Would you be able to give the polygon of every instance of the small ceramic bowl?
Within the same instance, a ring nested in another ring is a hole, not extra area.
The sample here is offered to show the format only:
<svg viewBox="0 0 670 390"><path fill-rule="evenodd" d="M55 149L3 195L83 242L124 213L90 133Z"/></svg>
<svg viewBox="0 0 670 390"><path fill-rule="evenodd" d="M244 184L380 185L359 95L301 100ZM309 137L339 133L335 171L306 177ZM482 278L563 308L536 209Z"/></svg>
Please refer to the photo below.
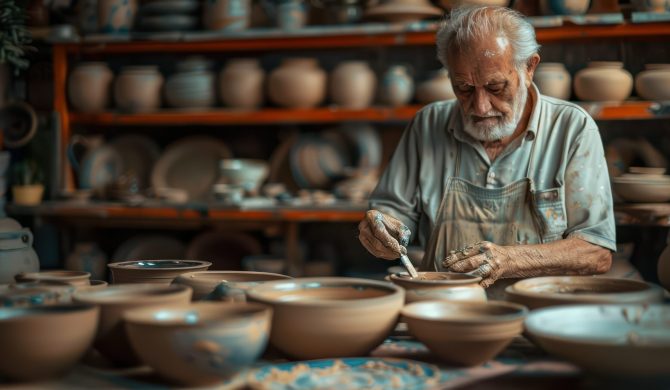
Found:
<svg viewBox="0 0 670 390"><path fill-rule="evenodd" d="M635 167L631 166L630 168L629 166L629 172L633 174L646 175L661 176L665 174L666 170L666 168L660 167Z"/></svg>
<svg viewBox="0 0 670 390"><path fill-rule="evenodd" d="M0 343L2 350L0 357L0 375L9 379L31 381L45 379L63 374L73 366L82 358L93 342L97 326L99 309L93 305L81 304L77 305L59 305L22 308L0 308Z"/></svg>
<svg viewBox="0 0 670 390"><path fill-rule="evenodd" d="M184 385L211 385L231 376L252 363L261 355L266 348L269 336L272 311L269 307L257 304L210 302L200 302L187 305L176 305L157 308L145 308L128 311L124 316L127 332L133 347L143 362L155 369L160 375Z"/></svg>
<svg viewBox="0 0 670 390"><path fill-rule="evenodd" d="M198 271L204 271L208 269L212 263L207 261L191 260L133 260L107 264L112 274L112 283L146 283L169 284L178 276L184 273Z"/></svg>
<svg viewBox="0 0 670 390"><path fill-rule="evenodd" d="M493 358L509 344L513 338L521 334L523 330L523 321L528 311L525 307L517 304L496 301L480 302L424 301L410 304L404 307L401 312L411 334L428 347L430 351L447 362L468 366L479 365Z"/></svg>
<svg viewBox="0 0 670 390"><path fill-rule="evenodd" d="M404 288L406 292L406 302L409 303L427 300L457 300L480 301L485 302L487 299L486 293L483 287L479 285L481 277L463 273L441 272L419 272L419 278L412 278L409 274L403 273L391 274L388 279L395 284Z"/></svg>
<svg viewBox="0 0 670 390"><path fill-rule="evenodd" d="M245 292L250 288L261 283L269 281L285 279L291 279L291 277L279 274L259 272L233 271L202 271L198 272L191 272L183 274L175 278L172 284L180 284L188 286L193 289L193 301L203 299L212 300L235 301L245 301L246 297Z"/></svg>
<svg viewBox="0 0 670 390"><path fill-rule="evenodd" d="M85 286L90 284L90 273L82 271L56 270L51 271L46 271L26 273L22 273L15 276L15 280L18 282L40 282L58 284L68 284L74 286Z"/></svg>

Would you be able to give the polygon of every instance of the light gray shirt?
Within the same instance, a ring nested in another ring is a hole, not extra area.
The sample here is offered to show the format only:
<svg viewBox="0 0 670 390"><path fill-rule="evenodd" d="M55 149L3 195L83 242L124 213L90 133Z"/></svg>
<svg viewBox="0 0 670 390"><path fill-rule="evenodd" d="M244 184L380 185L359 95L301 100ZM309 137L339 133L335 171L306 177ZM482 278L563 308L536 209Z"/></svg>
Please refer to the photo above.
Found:
<svg viewBox="0 0 670 390"><path fill-rule="evenodd" d="M481 187L492 188L502 187L525 177L533 143L537 143L531 176L538 190L562 195L565 226L563 238L572 236L615 251L616 245L612 195L602 142L596 123L583 109L572 103L542 95L533 84L535 100L526 131L518 137L492 162L480 142L464 132L460 108L456 100L442 101L427 105L418 112L406 129L387 167L370 199L370 208L379 210L397 218L410 228L423 248L435 225L436 215L444 194L447 179L455 175ZM461 143L461 172L455 172L455 157Z"/></svg>

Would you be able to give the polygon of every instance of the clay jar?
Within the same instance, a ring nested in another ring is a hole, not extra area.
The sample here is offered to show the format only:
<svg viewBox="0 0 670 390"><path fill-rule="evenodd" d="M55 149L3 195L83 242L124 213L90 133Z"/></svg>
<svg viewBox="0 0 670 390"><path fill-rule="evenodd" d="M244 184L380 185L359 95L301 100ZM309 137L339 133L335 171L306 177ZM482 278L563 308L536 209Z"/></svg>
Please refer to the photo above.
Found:
<svg viewBox="0 0 670 390"><path fill-rule="evenodd" d="M124 34L128 34L134 22L135 15L137 10L137 0L98 0L98 24L101 32L105 33Z"/></svg>
<svg viewBox="0 0 670 390"><path fill-rule="evenodd" d="M416 94L416 98L420 103L427 104L436 101L448 100L455 98L455 96L451 82L448 73L445 68L440 70L433 72L429 78L417 86Z"/></svg>
<svg viewBox="0 0 670 390"><path fill-rule="evenodd" d="M589 62L588 67L577 72L575 76L574 83L575 93L580 100L587 101L608 101L619 102L624 100L629 97L632 91L633 83L633 78L631 74L623 68L623 62L607 61L598 61L594 62Z"/></svg>
<svg viewBox="0 0 670 390"><path fill-rule="evenodd" d="M164 80L163 77L156 66L130 66L123 68L122 72L118 75L115 81L114 96L117 107L123 111L132 112L146 112L155 110L161 106L161 93Z"/></svg>
<svg viewBox="0 0 670 390"><path fill-rule="evenodd" d="M179 63L177 66L177 72L169 77L165 85L165 98L169 105L180 108L207 108L213 106L215 102L215 76L209 69L211 64L207 61L199 58L192 58Z"/></svg>
<svg viewBox="0 0 670 390"><path fill-rule="evenodd" d="M534 80L540 92L545 95L565 100L569 100L571 93L571 77L568 71L562 63L540 63L535 72L534 76Z"/></svg>
<svg viewBox="0 0 670 390"><path fill-rule="evenodd" d="M241 31L247 29L250 23L251 9L251 0L208 0L203 2L203 23L206 29L211 30L236 31Z"/></svg>
<svg viewBox="0 0 670 390"><path fill-rule="evenodd" d="M540 7L542 14L547 15L583 15L588 9L590 4L590 0L540 0Z"/></svg>
<svg viewBox="0 0 670 390"><path fill-rule="evenodd" d="M219 74L219 91L221 99L224 105L234 108L252 109L260 106L263 101L263 92L265 73L256 59L234 59L229 61Z"/></svg>
<svg viewBox="0 0 670 390"><path fill-rule="evenodd" d="M419 272L419 279L413 278L406 274L393 274L389 276L389 280L395 284L405 289L405 293L406 303L410 303L427 300L474 301L479 301L483 302L487 301L486 293L483 287L479 285L480 277L472 276L467 274L446 272Z"/></svg>
<svg viewBox="0 0 670 390"><path fill-rule="evenodd" d="M271 100L278 105L289 108L311 108L319 105L325 99L327 77L325 71L319 67L317 59L311 58L289 58L283 60L281 65L277 69L273 70L269 77L268 93Z"/></svg>
<svg viewBox="0 0 670 390"><path fill-rule="evenodd" d="M381 101L387 105L395 107L407 104L412 98L414 91L414 85L412 77L410 76L406 67L401 65L396 65L389 68L383 75L381 89Z"/></svg>
<svg viewBox="0 0 670 390"><path fill-rule="evenodd" d="M648 12L657 12L662 13L667 11L670 7L670 0L632 0L632 3L637 11Z"/></svg>
<svg viewBox="0 0 670 390"><path fill-rule="evenodd" d="M370 106L373 100L377 82L375 74L365 61L346 61L341 63L332 71L330 79L330 86L331 100L335 104L345 108L356 109L362 109Z"/></svg>
<svg viewBox="0 0 670 390"><path fill-rule="evenodd" d="M645 70L637 74L635 78L635 88L639 96L644 99L657 101L670 100L670 64L645 64Z"/></svg>
<svg viewBox="0 0 670 390"><path fill-rule="evenodd" d="M113 77L113 73L105 63L99 62L85 62L75 66L68 80L68 94L71 103L77 111L86 112L90 113L103 111L107 107L109 100L109 90Z"/></svg>

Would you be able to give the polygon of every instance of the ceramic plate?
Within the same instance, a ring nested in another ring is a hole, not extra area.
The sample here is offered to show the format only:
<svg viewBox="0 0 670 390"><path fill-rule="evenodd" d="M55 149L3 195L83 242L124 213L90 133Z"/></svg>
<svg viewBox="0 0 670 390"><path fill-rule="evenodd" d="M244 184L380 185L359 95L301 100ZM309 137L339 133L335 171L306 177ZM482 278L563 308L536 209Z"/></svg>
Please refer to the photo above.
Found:
<svg viewBox="0 0 670 390"><path fill-rule="evenodd" d="M135 134L130 134L115 138L111 142L112 147L119 153L123 162L123 167L126 172L131 172L137 176L140 183L140 188L145 189L149 186L149 182L152 168L160 156L160 150L158 145L151 139L143 135Z"/></svg>
<svg viewBox="0 0 670 390"><path fill-rule="evenodd" d="M248 384L270 390L299 389L320 389L339 390L362 389L433 389L440 383L441 373L437 366L411 360L386 358L342 358L285 363L263 367L250 372L248 376Z"/></svg>
<svg viewBox="0 0 670 390"><path fill-rule="evenodd" d="M247 234L237 233L233 233L224 229L223 231L211 231L202 233L194 238L190 243L186 251L186 258L204 260L212 262L211 270L242 270L242 260L245 256L252 255L258 255L262 252L262 248L259 242L254 237Z"/></svg>
<svg viewBox="0 0 670 390"><path fill-rule="evenodd" d="M178 240L170 236L154 235L139 235L131 238L121 244L114 253L111 262L140 259L146 260L167 259L179 259L184 258L185 252L185 245Z"/></svg>
<svg viewBox="0 0 670 390"><path fill-rule="evenodd" d="M79 175L79 186L83 189L101 189L117 180L123 172L123 160L117 150L110 145L106 144L87 154L81 164Z"/></svg>

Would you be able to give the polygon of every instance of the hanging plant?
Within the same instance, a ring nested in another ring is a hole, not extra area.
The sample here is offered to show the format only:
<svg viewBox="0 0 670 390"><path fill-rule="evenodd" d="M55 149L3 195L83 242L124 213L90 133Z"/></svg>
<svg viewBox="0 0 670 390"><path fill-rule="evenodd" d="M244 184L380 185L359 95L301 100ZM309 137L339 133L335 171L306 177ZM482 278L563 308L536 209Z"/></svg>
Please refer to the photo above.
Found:
<svg viewBox="0 0 670 390"><path fill-rule="evenodd" d="M16 0L0 0L0 64L6 63L14 67L15 72L28 67L29 62L26 56L27 52L34 49L30 44L32 41L31 35L26 26L26 14L24 9L18 5Z"/></svg>

